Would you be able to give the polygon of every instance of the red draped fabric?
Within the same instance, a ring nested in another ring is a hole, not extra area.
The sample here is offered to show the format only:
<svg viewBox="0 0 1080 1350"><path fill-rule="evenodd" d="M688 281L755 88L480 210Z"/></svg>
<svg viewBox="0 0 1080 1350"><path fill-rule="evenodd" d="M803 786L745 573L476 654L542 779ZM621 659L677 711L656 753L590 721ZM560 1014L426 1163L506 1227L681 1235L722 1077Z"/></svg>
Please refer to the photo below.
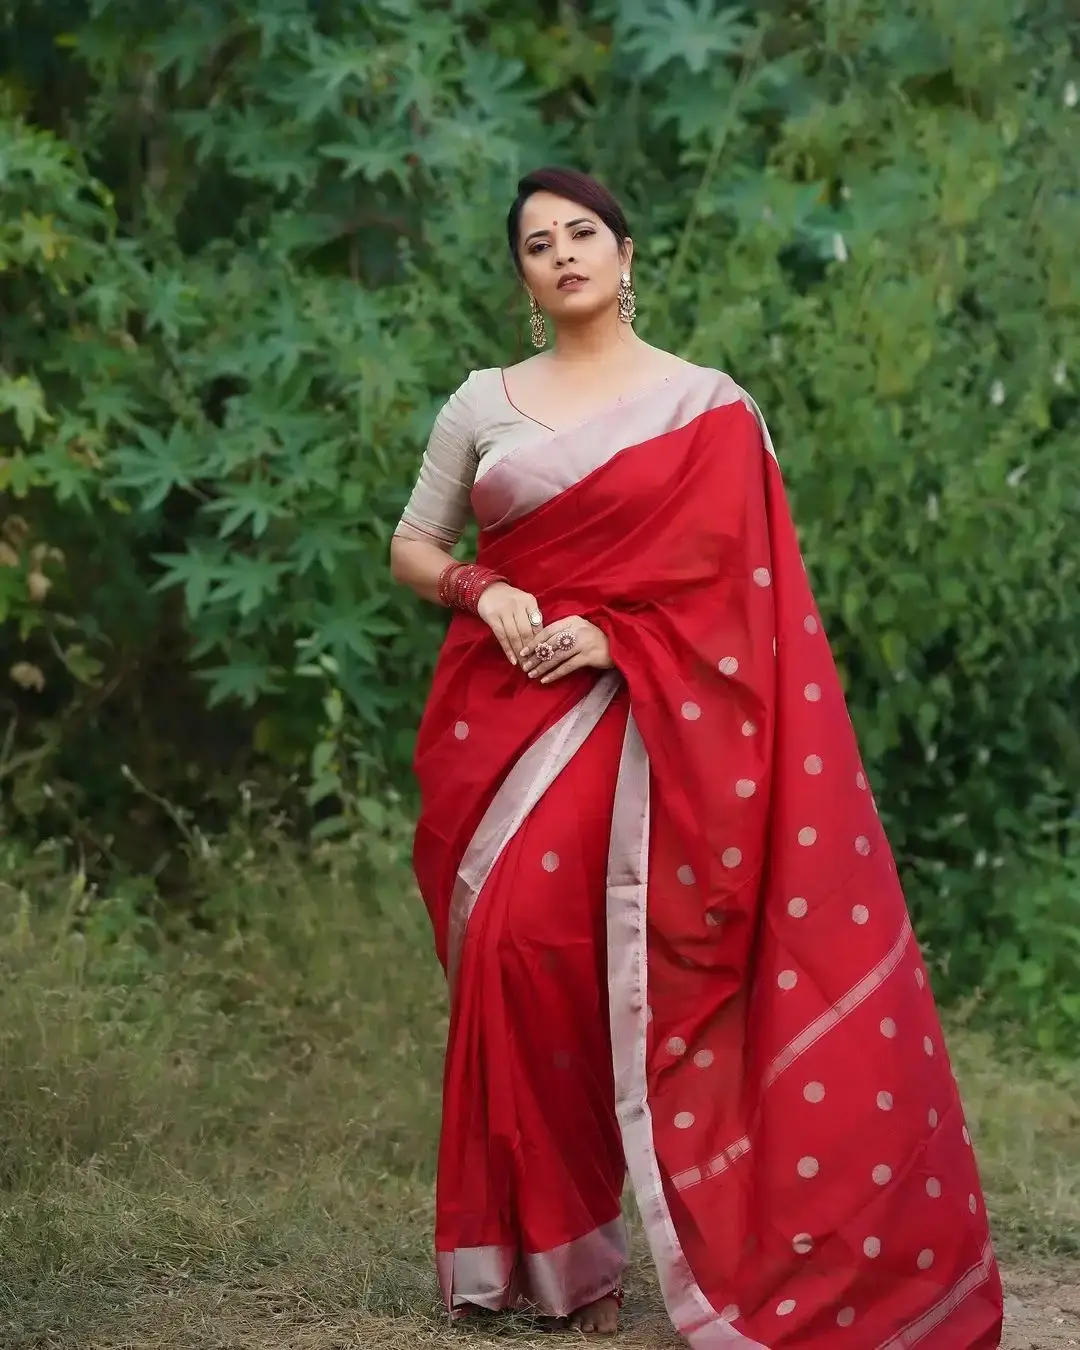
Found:
<svg viewBox="0 0 1080 1350"><path fill-rule="evenodd" d="M503 461L476 485L482 560L538 596L547 623L580 613L608 634L616 672L585 672L542 688L511 667L478 619L454 618L417 742L422 805L414 863L452 988L438 1185L436 1251L448 1306L533 1307L559 1316L619 1284L626 1261L619 1200L628 1169L674 1326L698 1350L901 1350L991 1350L999 1345L1002 1304L976 1162L927 978L789 517L780 472L755 406L726 376L703 371L690 394L664 394Z"/></svg>

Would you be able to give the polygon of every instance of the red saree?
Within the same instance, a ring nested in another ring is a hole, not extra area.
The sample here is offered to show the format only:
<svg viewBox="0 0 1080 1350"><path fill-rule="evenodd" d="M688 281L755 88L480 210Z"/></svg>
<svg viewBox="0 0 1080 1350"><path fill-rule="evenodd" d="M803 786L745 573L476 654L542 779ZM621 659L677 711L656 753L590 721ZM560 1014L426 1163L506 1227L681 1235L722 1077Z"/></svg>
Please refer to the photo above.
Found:
<svg viewBox="0 0 1080 1350"><path fill-rule="evenodd" d="M993 1350L999 1343L1003 1303L975 1161L929 985L800 555L768 434L754 404L726 375L693 367L660 388L502 459L473 488L483 561L538 596L546 622L581 613L608 633L615 667L540 687L512 668L478 619L454 618L421 727L416 764L423 797L414 861L452 991L435 1232L439 1278L449 1308L530 1306L560 1316L617 1286L627 1261L619 1203L628 1167L672 1323L695 1350Z"/></svg>

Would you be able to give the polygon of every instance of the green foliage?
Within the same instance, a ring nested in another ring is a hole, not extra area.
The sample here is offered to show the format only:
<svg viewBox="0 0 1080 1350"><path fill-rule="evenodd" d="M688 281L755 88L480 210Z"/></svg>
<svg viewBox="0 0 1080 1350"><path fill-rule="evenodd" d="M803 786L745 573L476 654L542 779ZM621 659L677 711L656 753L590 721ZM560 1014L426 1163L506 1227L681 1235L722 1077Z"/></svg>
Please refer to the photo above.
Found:
<svg viewBox="0 0 1080 1350"><path fill-rule="evenodd" d="M1070 526L1080 502L1076 441L1080 287L1075 267L1076 39L1066 3L994 0L963 8L936 0L727 3L723 0L596 0L523 9L504 0L308 5L295 0L138 5L132 0L9 1L0 100L0 605L9 732L0 753L11 806L36 831L64 830L94 859L165 870L175 835L153 799L177 801L212 824L231 809L238 777L311 784L306 812L326 833L375 812L388 773L401 788L441 621L389 586L385 551L436 405L471 367L507 362L522 351L526 317L505 258L501 221L518 172L552 159L594 170L623 195L635 227L642 334L697 361L730 369L771 418L817 588L892 835L915 887L921 931L959 990L983 982L997 914L1025 932L1025 902L998 861L1039 848L1077 809L1080 632L1071 618L1080 558ZM124 764L149 791L133 799ZM1074 899L1075 855L1061 895Z"/></svg>

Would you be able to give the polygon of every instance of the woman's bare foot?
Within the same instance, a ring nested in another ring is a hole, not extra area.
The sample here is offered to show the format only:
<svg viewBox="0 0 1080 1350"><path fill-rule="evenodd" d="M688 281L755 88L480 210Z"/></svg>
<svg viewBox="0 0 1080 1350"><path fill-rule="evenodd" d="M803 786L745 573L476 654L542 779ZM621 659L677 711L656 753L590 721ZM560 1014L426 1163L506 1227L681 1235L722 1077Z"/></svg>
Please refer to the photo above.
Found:
<svg viewBox="0 0 1080 1350"><path fill-rule="evenodd" d="M574 1313L571 1318L571 1326L586 1334L613 1335L618 1331L619 1317L619 1302L615 1296L607 1295L585 1305Z"/></svg>

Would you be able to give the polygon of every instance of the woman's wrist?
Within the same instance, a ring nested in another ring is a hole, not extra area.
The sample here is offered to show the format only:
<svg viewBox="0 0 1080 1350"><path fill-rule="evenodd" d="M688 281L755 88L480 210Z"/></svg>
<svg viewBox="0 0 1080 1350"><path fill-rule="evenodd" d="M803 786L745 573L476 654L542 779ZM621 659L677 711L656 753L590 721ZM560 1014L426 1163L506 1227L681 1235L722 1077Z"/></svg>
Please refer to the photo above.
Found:
<svg viewBox="0 0 1080 1350"><path fill-rule="evenodd" d="M438 584L438 599L445 607L476 615L480 598L491 586L499 583L508 584L506 578L491 569L475 563L450 562L440 574Z"/></svg>

